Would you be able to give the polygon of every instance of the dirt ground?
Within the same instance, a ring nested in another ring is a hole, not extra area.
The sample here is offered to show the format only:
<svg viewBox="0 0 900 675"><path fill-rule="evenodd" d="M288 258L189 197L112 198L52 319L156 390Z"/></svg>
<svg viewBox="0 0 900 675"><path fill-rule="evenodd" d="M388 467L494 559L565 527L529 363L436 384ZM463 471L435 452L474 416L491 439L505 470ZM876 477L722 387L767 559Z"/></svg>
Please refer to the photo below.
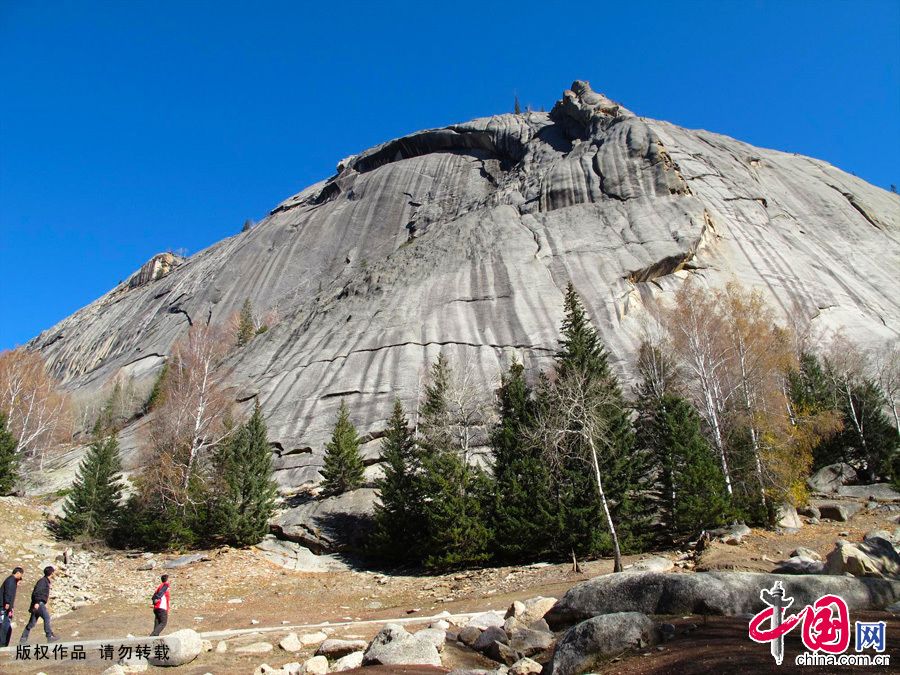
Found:
<svg viewBox="0 0 900 675"><path fill-rule="evenodd" d="M275 667L312 656L314 648L295 654L280 651L276 644L290 630L300 633L318 630L289 627L332 622L375 620L372 624L328 627L326 631L336 637L370 639L388 619L429 617L444 611L454 613L506 609L512 601L541 595L559 597L572 585L612 570L611 560L584 561L579 572L573 572L571 563L492 568L431 577L358 571L310 574L283 570L252 550L221 549L207 552L210 560L171 570L173 606L167 632L189 627L202 633L241 629L249 632L228 637L227 653L208 652L177 672L186 675L248 675L263 662ZM91 598L76 610L64 613L51 602L55 631L66 641L148 635L153 624L149 600L162 570L138 570L147 561L139 555L98 549L85 552L75 550L75 558L88 561L77 574L63 570L53 589L71 598L83 593ZM678 619L676 623L697 624L697 629L643 655L633 655L606 665L599 673L723 672L736 666L751 672L770 672L775 665L766 646L749 642L745 618ZM895 530L895 512L861 512L848 523L822 522L789 534L755 530L738 547L714 543L701 554L695 568L770 571L798 545L813 549L825 556L839 536L858 541L871 529ZM0 522L0 570L20 564L26 567L26 578L19 586L20 607L25 603L42 564L61 548L45 530L43 505L36 501L4 500ZM486 658L448 644L443 656L446 667L495 668ZM3 663L4 672L27 673L101 672L97 664L76 669L44 662L41 666ZM269 654L235 655L235 647L262 640L276 645ZM798 646L789 640L785 665L777 670L784 673ZM900 629L900 623L891 618L887 634ZM659 553L676 560L682 552L664 551ZM21 634L21 623L13 632L13 641ZM42 637L39 626L31 635ZM640 557L626 557L626 565Z"/></svg>

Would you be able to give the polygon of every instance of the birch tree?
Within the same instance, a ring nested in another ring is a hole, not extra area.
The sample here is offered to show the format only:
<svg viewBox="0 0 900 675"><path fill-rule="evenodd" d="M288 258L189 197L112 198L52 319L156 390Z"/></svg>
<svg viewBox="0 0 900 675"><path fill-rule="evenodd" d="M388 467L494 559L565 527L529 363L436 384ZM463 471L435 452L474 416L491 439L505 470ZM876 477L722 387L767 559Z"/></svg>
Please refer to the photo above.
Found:
<svg viewBox="0 0 900 675"><path fill-rule="evenodd" d="M71 409L69 397L60 391L58 382L48 372L44 361L38 353L21 348L0 353L0 409L6 416L6 430L18 439L17 453L29 460L38 460L41 469L48 450L55 444L68 438L71 427Z"/></svg>
<svg viewBox="0 0 900 675"><path fill-rule="evenodd" d="M218 368L228 349L228 342L217 327L197 325L175 346L168 362L164 388L163 403L156 409L151 431L151 441L156 456L150 465L156 476L154 483L164 500L184 507L189 499L190 480L197 474L199 460L229 434L232 405L225 393L224 376Z"/></svg>

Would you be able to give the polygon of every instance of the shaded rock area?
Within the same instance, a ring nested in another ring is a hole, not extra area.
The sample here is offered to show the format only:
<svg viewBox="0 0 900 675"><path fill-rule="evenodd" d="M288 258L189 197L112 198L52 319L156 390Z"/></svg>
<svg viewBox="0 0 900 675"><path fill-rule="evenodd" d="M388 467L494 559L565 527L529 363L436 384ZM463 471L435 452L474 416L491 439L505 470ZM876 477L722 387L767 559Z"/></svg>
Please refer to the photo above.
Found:
<svg viewBox="0 0 900 675"><path fill-rule="evenodd" d="M704 572L689 574L640 572L624 573L604 575L579 584L568 591L545 617L551 626L557 628L603 614L634 611L650 614L681 615L692 614L735 615L758 612L764 607L758 593L764 588L771 588L775 581L781 581L787 595L794 597L798 606L810 604L824 594L837 594L845 599L850 609L880 609L900 599L900 582L878 579L820 575L799 576L737 572Z"/></svg>
<svg viewBox="0 0 900 675"><path fill-rule="evenodd" d="M275 517L273 527L279 538L296 542L317 554L327 551L347 551L358 550L364 545L366 537L371 528L375 490L370 488L362 488L324 499L302 498L299 504L291 506ZM303 562L313 562L305 557Z"/></svg>
<svg viewBox="0 0 900 675"><path fill-rule="evenodd" d="M27 347L40 352L77 401L97 399L120 375L142 387L152 383L176 341L197 323L223 324L248 298L260 313L277 307L280 321L231 354L225 366L237 401L248 409L257 400L266 414L278 482L286 495L319 483L325 442L342 399L349 405L361 434L371 441L381 434L395 396L411 411L427 364L443 349L454 362L469 364L477 384L487 391L513 352L531 369L547 365L556 350L565 284L571 280L582 295L618 372L628 375L644 324L688 277L714 288L734 279L762 291L780 315L817 333L842 328L848 336L872 347L900 334L900 301L895 270L900 251L900 199L820 160L755 147L721 135L643 118L576 80L550 111L495 115L393 139L340 162L335 174L283 201L252 229L221 241L181 262L156 257L131 279L34 338ZM83 449L76 448L48 466L34 492L69 483ZM145 422L138 418L120 432L125 470L138 469ZM312 550L331 545L330 536L307 532L295 540ZM287 518L286 528L308 521Z"/></svg>

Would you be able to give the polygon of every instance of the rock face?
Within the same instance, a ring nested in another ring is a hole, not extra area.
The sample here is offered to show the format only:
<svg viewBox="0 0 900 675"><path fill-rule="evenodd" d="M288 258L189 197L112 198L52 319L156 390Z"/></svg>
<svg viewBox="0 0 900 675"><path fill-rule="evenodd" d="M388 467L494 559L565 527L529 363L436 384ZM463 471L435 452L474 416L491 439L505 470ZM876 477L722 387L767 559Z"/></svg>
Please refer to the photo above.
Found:
<svg viewBox="0 0 900 675"><path fill-rule="evenodd" d="M600 576L572 587L545 617L552 627L565 626L599 615L621 612L641 612L645 614L683 615L688 614L736 615L759 612L764 607L759 595L761 590L771 588L775 581L781 581L787 595L795 598L795 606L809 605L824 594L837 594L845 599L850 609L880 609L900 599L900 582L877 579L816 575L801 576L732 572L712 572L688 574L626 572Z"/></svg>
<svg viewBox="0 0 900 675"><path fill-rule="evenodd" d="M837 575L850 574L857 577L872 577L900 579L900 557L890 541L877 536L872 536L859 543L852 543L842 540L837 542L834 550L826 557L824 573Z"/></svg>
<svg viewBox="0 0 900 675"><path fill-rule="evenodd" d="M411 134L341 161L335 175L281 202L260 224L181 261L153 265L28 343L46 358L51 369L77 397L96 397L117 377L151 383L174 344L193 324L224 322L249 298L259 313L277 309L279 321L231 355L226 365L237 400L249 407L254 396L265 410L280 485L288 490L318 481L324 445L341 399L347 400L360 433L372 440L381 432L395 396L412 409L428 364L442 350L488 386L513 352L530 367L547 366L557 343L565 284L573 281L622 373L631 368L642 322L690 276L717 287L732 279L763 290L780 313L815 330L843 327L848 336L870 344L895 337L900 329L900 294L895 272L900 262L900 199L820 160L754 147L721 135L643 118L576 81L549 113L504 114ZM137 468L140 420L120 434L125 468ZM73 471L80 457L74 452L57 473Z"/></svg>

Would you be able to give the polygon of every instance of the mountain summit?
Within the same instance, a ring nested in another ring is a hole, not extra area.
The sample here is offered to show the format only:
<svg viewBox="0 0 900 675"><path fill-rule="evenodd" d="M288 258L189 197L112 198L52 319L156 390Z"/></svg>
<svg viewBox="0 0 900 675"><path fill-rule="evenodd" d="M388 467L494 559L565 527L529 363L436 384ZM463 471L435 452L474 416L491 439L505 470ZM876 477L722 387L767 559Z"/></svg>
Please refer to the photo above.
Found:
<svg viewBox="0 0 900 675"><path fill-rule="evenodd" d="M233 352L226 364L239 402L257 398L267 414L270 438L277 443L277 480L291 488L317 480L323 446L341 399L347 399L361 433L379 433L397 395L413 410L427 364L442 350L485 382L493 382L511 354L539 368L556 350L564 288L572 280L622 371L629 369L642 325L688 276L718 287L733 279L763 290L786 321L818 330L843 329L851 338L871 344L900 335L900 199L820 160L754 147L727 137L640 117L577 80L548 113L504 114L411 134L342 160L335 175L282 202L258 225L186 259L167 254L154 257L128 280L30 342L78 399L101 395L116 378L151 382L176 340L197 322L225 322L249 299L257 311L277 313L280 321ZM137 422L121 436L127 464L136 462Z"/></svg>

